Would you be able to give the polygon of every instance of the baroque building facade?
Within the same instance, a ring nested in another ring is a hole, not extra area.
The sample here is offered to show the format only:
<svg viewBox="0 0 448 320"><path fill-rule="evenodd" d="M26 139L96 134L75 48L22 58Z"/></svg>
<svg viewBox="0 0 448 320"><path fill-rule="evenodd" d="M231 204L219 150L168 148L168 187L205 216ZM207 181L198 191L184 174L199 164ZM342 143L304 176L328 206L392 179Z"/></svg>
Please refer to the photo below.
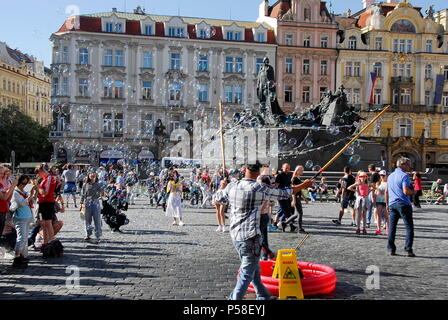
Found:
<svg viewBox="0 0 448 320"><path fill-rule="evenodd" d="M44 126L52 124L52 112L50 106L50 91L51 87L50 70L45 68L43 62L12 48L8 47L6 43L0 42L0 107L5 107L9 105L15 105L24 113L29 116L34 120Z"/></svg>
<svg viewBox="0 0 448 320"><path fill-rule="evenodd" d="M375 109L391 104L391 110L364 136L382 144L382 157L386 162L389 169L398 157L402 155L408 156L412 161L416 170L424 170L429 167L448 164L448 33L446 27L446 15L434 12L432 7L423 12L421 7L414 7L407 1L396 3L389 1L376 4L375 1L365 1L364 9L354 14L336 17L339 27L338 59L336 75L336 86L344 85L350 103L358 107L363 117L369 120L376 115Z"/></svg>
<svg viewBox="0 0 448 320"><path fill-rule="evenodd" d="M273 29L266 23L245 22L171 16L150 15L138 8L132 13L119 12L115 9L110 12L70 17L51 37L53 45L53 80L52 101L54 107L55 129L51 134L57 160L80 162L114 161L123 158L126 152L133 153L133 158L146 159L168 157L170 145L163 142L177 128L191 128L192 121L199 120L204 124L218 123L218 101L223 101L225 118L231 117L234 112L259 105L255 90L258 71L267 56L275 66L276 41Z"/></svg>
<svg viewBox="0 0 448 320"><path fill-rule="evenodd" d="M264 1L260 4L258 21L270 24L275 29L278 46L277 53L277 83L279 103L289 112L295 111L299 112L313 104L318 104L323 94L330 90L335 91L335 75L337 55L337 37L338 27L332 16L327 9L326 2L318 0L280 0L270 6L268 1Z"/></svg>

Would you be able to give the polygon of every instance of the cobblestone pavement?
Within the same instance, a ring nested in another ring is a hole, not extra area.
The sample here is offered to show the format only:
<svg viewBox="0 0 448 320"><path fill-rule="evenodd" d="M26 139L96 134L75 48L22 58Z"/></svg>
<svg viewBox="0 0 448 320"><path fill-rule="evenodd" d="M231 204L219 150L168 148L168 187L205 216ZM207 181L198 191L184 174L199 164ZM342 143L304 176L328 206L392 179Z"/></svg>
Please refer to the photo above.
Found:
<svg viewBox="0 0 448 320"><path fill-rule="evenodd" d="M187 209L185 215L185 227L171 226L171 221L163 215L162 210L150 209L143 199L127 213L131 223L123 229L125 234L111 234L104 224L104 241L97 245L83 242L82 222L77 211L69 210L59 217L66 223L59 237L65 246L64 258L44 261L37 252L32 252L28 269L21 271L8 268L6 275L0 275L0 299L207 299L225 299L234 286L239 262L228 234L217 233L213 210ZM336 291L332 295L315 297L325 299L443 299L448 298L448 208L444 206L426 206L414 214L415 228L415 259L404 256L404 226L400 220L397 236L397 252L400 256L392 257L386 255L386 236L373 236L374 228L368 229L368 235L355 235L355 229L349 226L350 219L345 215L342 226L335 226L330 221L337 216L338 204L315 204L305 205L305 227L311 235L298 255L301 260L329 265L336 269L338 280ZM292 233L272 232L269 236L272 249L294 248L302 237ZM366 268L372 265L378 266L380 271L380 290L370 290L366 289ZM76 290L66 286L67 277L71 275L70 266L78 266L80 273L80 287ZM12 261L0 260L0 265L9 266ZM255 295L248 295L249 300Z"/></svg>

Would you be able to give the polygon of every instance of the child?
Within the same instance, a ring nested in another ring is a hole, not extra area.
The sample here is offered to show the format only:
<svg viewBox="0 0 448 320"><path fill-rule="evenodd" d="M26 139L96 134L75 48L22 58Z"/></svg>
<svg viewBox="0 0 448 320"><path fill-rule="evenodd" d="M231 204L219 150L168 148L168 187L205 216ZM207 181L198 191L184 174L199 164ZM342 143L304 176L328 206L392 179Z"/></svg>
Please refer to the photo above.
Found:
<svg viewBox="0 0 448 320"><path fill-rule="evenodd" d="M218 225L216 232L227 232L228 230L226 229L225 222L225 214L224 212L227 205L227 203L223 198L222 191L226 188L227 184L227 179L226 181L225 179L220 181L219 189L216 192L213 196L213 202L216 208L216 213Z"/></svg>
<svg viewBox="0 0 448 320"><path fill-rule="evenodd" d="M356 191L356 196L355 209L357 222L357 226L356 235L361 233L360 227L361 217L363 222L363 231L362 229L363 234L367 234L366 228L367 222L366 214L369 208L369 204L370 202L368 198L369 194L369 190L368 175L361 171L358 174L357 181L347 189L351 191Z"/></svg>

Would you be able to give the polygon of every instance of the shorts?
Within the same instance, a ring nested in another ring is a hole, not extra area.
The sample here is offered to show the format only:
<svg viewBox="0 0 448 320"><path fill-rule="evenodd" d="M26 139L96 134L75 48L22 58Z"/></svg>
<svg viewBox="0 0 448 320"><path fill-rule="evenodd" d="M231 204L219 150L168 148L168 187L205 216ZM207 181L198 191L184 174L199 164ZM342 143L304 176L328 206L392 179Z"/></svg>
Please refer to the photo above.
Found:
<svg viewBox="0 0 448 320"><path fill-rule="evenodd" d="M352 208L354 208L354 200L352 200L354 199L344 198L341 203L341 207L342 209L346 209L350 206Z"/></svg>
<svg viewBox="0 0 448 320"><path fill-rule="evenodd" d="M77 190L76 184L73 182L67 182L64 187L64 194L75 194Z"/></svg>
<svg viewBox="0 0 448 320"><path fill-rule="evenodd" d="M54 220L55 212L55 203L45 202L43 203L39 203L38 212L41 216L41 220L45 221Z"/></svg>
<svg viewBox="0 0 448 320"><path fill-rule="evenodd" d="M386 203L384 202L376 202L376 207L381 206L385 207L386 205Z"/></svg>
<svg viewBox="0 0 448 320"><path fill-rule="evenodd" d="M370 205L371 203L368 197L368 196L366 197L357 197L355 203L355 209L359 209L367 211L370 209Z"/></svg>

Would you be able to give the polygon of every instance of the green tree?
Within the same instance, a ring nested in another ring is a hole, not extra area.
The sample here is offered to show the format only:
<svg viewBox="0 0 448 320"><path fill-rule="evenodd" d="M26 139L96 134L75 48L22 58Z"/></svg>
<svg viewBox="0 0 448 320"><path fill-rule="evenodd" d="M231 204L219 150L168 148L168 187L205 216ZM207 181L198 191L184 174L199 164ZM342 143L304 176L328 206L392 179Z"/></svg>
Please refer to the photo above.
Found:
<svg viewBox="0 0 448 320"><path fill-rule="evenodd" d="M0 161L9 163L10 159L11 151L14 150L16 155L16 163L25 162L31 162L50 161L52 150L52 146L49 140L49 128L44 127L30 117L26 115L15 105L10 105L5 108L0 108L0 135L1 139L0 152Z"/></svg>

